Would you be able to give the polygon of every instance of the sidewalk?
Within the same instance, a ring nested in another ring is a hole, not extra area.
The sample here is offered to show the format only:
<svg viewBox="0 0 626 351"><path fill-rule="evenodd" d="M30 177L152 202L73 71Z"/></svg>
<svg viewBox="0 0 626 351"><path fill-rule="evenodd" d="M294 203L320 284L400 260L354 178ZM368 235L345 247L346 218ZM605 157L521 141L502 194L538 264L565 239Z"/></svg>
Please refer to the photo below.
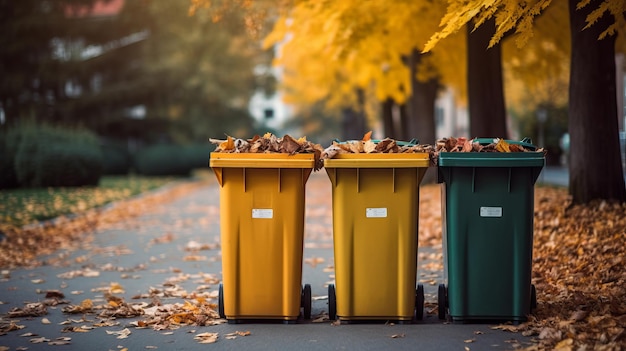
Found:
<svg viewBox="0 0 626 351"><path fill-rule="evenodd" d="M567 167L555 166L550 166L548 167L544 167L541 172L537 181L538 184L545 184L568 187L569 183L569 172Z"/></svg>
<svg viewBox="0 0 626 351"><path fill-rule="evenodd" d="M172 350L204 350L208 348L220 350L379 350L383 349L408 350L509 350L530 345L530 339L519 334L493 329L491 324L449 324L438 320L436 306L437 285L443 280L441 245L419 247L418 279L425 287L426 298L425 319L414 324L402 325L379 323L336 325L327 320L319 322L303 321L295 325L268 323L242 324L222 324L211 326L169 326L173 329L137 328L137 322L148 317L102 319L96 314L83 313L69 314L61 311L69 305L79 305L89 299L95 305L106 305L108 292L122 299L127 303L148 305L157 300L162 306L194 300L194 296L210 297L217 304L217 289L221 274L221 261L219 243L219 186L214 182L208 186L168 203L159 205L152 211L137 218L125 220L108 229L99 231L79 251L55 253L54 264L31 269L4 270L0 282L0 314L4 316L14 308L24 308L26 303L46 302L46 292L57 291L63 294L65 303L47 307L48 314L31 317L19 317L14 324L24 328L0 336L0 345L10 349L49 350L49 342L71 343L58 348L70 350L142 350L149 349ZM313 173L307 185L307 201L303 274L303 283L311 284L313 297L312 320L323 319L328 310L326 285L333 280L332 220L330 216L331 188L325 172ZM218 341L208 347L193 338L200 333L219 333ZM251 332L248 336L232 335L237 332ZM126 327L130 333L126 338L121 338ZM3 316L2 325L9 321Z"/></svg>

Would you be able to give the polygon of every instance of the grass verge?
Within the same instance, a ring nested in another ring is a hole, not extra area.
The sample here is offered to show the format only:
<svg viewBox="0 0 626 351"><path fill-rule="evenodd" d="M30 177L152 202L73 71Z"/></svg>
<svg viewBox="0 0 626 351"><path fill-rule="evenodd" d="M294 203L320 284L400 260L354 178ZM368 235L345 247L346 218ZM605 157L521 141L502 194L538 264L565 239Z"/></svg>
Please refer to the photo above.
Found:
<svg viewBox="0 0 626 351"><path fill-rule="evenodd" d="M101 178L98 187L54 188L23 188L0 191L0 224L19 227L39 221L45 220L72 213L79 213L88 209L104 205L108 203L129 198L136 195L162 186L179 178L173 177L114 176L106 176Z"/></svg>

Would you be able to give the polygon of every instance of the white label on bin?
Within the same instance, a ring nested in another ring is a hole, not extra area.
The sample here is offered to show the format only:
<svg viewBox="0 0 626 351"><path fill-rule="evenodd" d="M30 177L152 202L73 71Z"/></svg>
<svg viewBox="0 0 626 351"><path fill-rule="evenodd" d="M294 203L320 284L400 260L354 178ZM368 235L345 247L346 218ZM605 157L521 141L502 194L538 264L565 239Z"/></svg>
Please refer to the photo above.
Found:
<svg viewBox="0 0 626 351"><path fill-rule="evenodd" d="M369 218L386 218L387 216L387 208L366 208L366 217Z"/></svg>
<svg viewBox="0 0 626 351"><path fill-rule="evenodd" d="M502 217L502 207L480 207L480 216L483 217Z"/></svg>
<svg viewBox="0 0 626 351"><path fill-rule="evenodd" d="M273 209L252 209L252 218L256 218L269 219L273 218Z"/></svg>

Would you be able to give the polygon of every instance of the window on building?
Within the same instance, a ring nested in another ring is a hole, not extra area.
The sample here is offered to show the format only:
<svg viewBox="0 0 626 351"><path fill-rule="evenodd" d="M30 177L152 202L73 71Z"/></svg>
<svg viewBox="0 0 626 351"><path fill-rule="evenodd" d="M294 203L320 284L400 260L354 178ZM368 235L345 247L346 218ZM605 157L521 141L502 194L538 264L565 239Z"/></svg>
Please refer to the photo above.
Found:
<svg viewBox="0 0 626 351"><path fill-rule="evenodd" d="M270 108L266 109L264 109L264 118L267 119L272 119L274 116L274 110Z"/></svg>

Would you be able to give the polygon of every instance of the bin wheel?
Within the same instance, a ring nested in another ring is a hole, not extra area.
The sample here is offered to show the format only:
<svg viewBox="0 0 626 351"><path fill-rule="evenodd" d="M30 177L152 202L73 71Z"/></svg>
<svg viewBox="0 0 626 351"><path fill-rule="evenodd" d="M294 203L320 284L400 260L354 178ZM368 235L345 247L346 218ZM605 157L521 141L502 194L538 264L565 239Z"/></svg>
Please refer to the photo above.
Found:
<svg viewBox="0 0 626 351"><path fill-rule="evenodd" d="M446 318L447 307L447 290L445 284L440 284L438 287L438 317L442 320Z"/></svg>
<svg viewBox="0 0 626 351"><path fill-rule="evenodd" d="M537 308L537 296L536 289L534 285L535 284L531 284L531 300L530 302L531 312Z"/></svg>
<svg viewBox="0 0 626 351"><path fill-rule="evenodd" d="M225 317L224 308L224 303L223 284L221 283L219 284L218 297L218 311L219 317L223 319L227 317Z"/></svg>
<svg viewBox="0 0 626 351"><path fill-rule="evenodd" d="M312 298L311 287L309 284L305 284L302 291L301 298L301 304L303 308L303 318L309 320L307 319L311 319L312 302Z"/></svg>
<svg viewBox="0 0 626 351"><path fill-rule="evenodd" d="M329 315L329 319L332 320L337 320L336 301L335 285L333 284L329 284L328 287L328 295Z"/></svg>
<svg viewBox="0 0 626 351"><path fill-rule="evenodd" d="M424 316L424 287L422 284L418 284L416 291L416 300L415 304L416 312L416 319L419 320L423 320Z"/></svg>

